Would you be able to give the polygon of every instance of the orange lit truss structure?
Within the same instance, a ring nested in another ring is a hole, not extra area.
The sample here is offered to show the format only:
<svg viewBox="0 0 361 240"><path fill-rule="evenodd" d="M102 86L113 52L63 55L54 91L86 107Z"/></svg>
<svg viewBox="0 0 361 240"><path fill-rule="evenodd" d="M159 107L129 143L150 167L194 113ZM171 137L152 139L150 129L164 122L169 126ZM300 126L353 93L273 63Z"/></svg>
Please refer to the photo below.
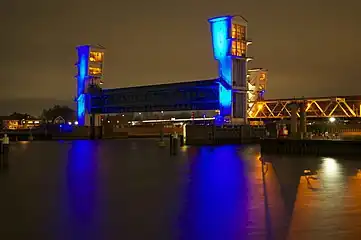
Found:
<svg viewBox="0 0 361 240"><path fill-rule="evenodd" d="M310 98L282 99L266 100L254 102L249 104L248 115L249 120L273 119L277 119L290 118L291 114L290 103L298 103L305 102L306 106L306 116L309 118L328 118L332 117L339 118L361 118L361 96L345 96L343 97L332 97Z"/></svg>

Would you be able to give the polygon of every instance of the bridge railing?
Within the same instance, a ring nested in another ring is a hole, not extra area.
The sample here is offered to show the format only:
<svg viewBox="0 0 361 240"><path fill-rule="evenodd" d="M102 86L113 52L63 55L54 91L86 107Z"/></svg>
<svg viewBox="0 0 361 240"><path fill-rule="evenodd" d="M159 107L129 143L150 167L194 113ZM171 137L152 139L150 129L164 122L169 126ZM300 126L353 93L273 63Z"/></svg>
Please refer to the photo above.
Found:
<svg viewBox="0 0 361 240"><path fill-rule="evenodd" d="M333 98L303 99L294 99L278 100L260 101L249 103L248 118L253 119L274 119L291 118L291 113L290 104L296 102L306 102L306 113L307 117L318 118L328 118L332 117L345 118L354 118L361 117L361 100L348 99L344 98L335 97Z"/></svg>

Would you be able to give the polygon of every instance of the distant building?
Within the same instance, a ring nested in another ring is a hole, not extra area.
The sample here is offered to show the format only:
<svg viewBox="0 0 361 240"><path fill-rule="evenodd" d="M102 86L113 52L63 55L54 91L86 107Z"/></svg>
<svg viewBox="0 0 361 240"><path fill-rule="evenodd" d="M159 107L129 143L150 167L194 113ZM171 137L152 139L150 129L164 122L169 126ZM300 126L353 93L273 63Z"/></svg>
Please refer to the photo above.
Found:
<svg viewBox="0 0 361 240"><path fill-rule="evenodd" d="M40 126L42 122L40 119L21 119L23 120L14 119L14 117L10 116L0 116L0 125L1 129L5 130L13 130L30 129L35 128Z"/></svg>

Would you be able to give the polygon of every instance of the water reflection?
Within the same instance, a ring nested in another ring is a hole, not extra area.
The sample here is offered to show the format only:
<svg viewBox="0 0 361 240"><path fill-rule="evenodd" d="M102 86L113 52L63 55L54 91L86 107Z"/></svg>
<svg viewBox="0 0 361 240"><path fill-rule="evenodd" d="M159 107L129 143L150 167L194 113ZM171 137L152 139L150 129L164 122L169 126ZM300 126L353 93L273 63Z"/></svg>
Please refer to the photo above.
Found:
<svg viewBox="0 0 361 240"><path fill-rule="evenodd" d="M231 239L243 230L247 223L247 211L249 202L247 185L247 175L245 166L245 162L240 159L233 147L225 146L217 148L207 147L200 148L197 154L192 156L190 160L190 174L189 172L190 183L187 189L186 206L183 213L184 215L183 222L182 239Z"/></svg>
<svg viewBox="0 0 361 240"><path fill-rule="evenodd" d="M64 143L50 142L13 145L10 162L10 168L7 174L0 172L0 188L2 192L0 199L0 232L5 231L15 237L29 235L39 239L152 239L223 240L244 239L357 239L361 234L361 162L344 159L267 156L260 157L258 146L183 147L178 156L169 156L169 149L157 147L157 141L139 139L119 141L76 141ZM46 227L48 235L43 235Z"/></svg>
<svg viewBox="0 0 361 240"><path fill-rule="evenodd" d="M337 161L336 159L330 158L323 158L322 161L321 169L325 174L325 176L329 179L340 177L341 174L340 169L340 165Z"/></svg>
<svg viewBox="0 0 361 240"><path fill-rule="evenodd" d="M94 238L94 232L97 228L96 223L96 211L98 207L96 204L96 198L100 197L97 192L97 176L99 160L98 151L98 146L97 142L91 141L73 141L67 159L68 163L66 171L67 181L69 212L68 224L70 225L69 234L73 237L70 239L75 239L78 237L85 237L88 239Z"/></svg>

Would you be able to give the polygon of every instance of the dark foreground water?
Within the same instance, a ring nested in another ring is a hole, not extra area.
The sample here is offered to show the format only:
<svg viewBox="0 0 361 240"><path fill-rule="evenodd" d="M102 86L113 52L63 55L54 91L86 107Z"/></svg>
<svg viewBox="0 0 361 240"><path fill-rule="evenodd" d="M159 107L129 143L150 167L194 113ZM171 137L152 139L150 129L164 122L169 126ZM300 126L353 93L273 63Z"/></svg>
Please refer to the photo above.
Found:
<svg viewBox="0 0 361 240"><path fill-rule="evenodd" d="M361 174L358 170L361 166L361 162L344 159L316 158L264 157L265 165L259 160L259 150L257 146L184 147L178 156L170 158L168 148L158 148L156 140L144 139L131 140L43 142L18 143L11 146L10 163L9 170L0 170L0 239L57 239L66 240L119 239L126 240L171 239L198 240L269 239L361 239ZM303 175L305 169L318 170L317 179L313 179L308 182Z"/></svg>

